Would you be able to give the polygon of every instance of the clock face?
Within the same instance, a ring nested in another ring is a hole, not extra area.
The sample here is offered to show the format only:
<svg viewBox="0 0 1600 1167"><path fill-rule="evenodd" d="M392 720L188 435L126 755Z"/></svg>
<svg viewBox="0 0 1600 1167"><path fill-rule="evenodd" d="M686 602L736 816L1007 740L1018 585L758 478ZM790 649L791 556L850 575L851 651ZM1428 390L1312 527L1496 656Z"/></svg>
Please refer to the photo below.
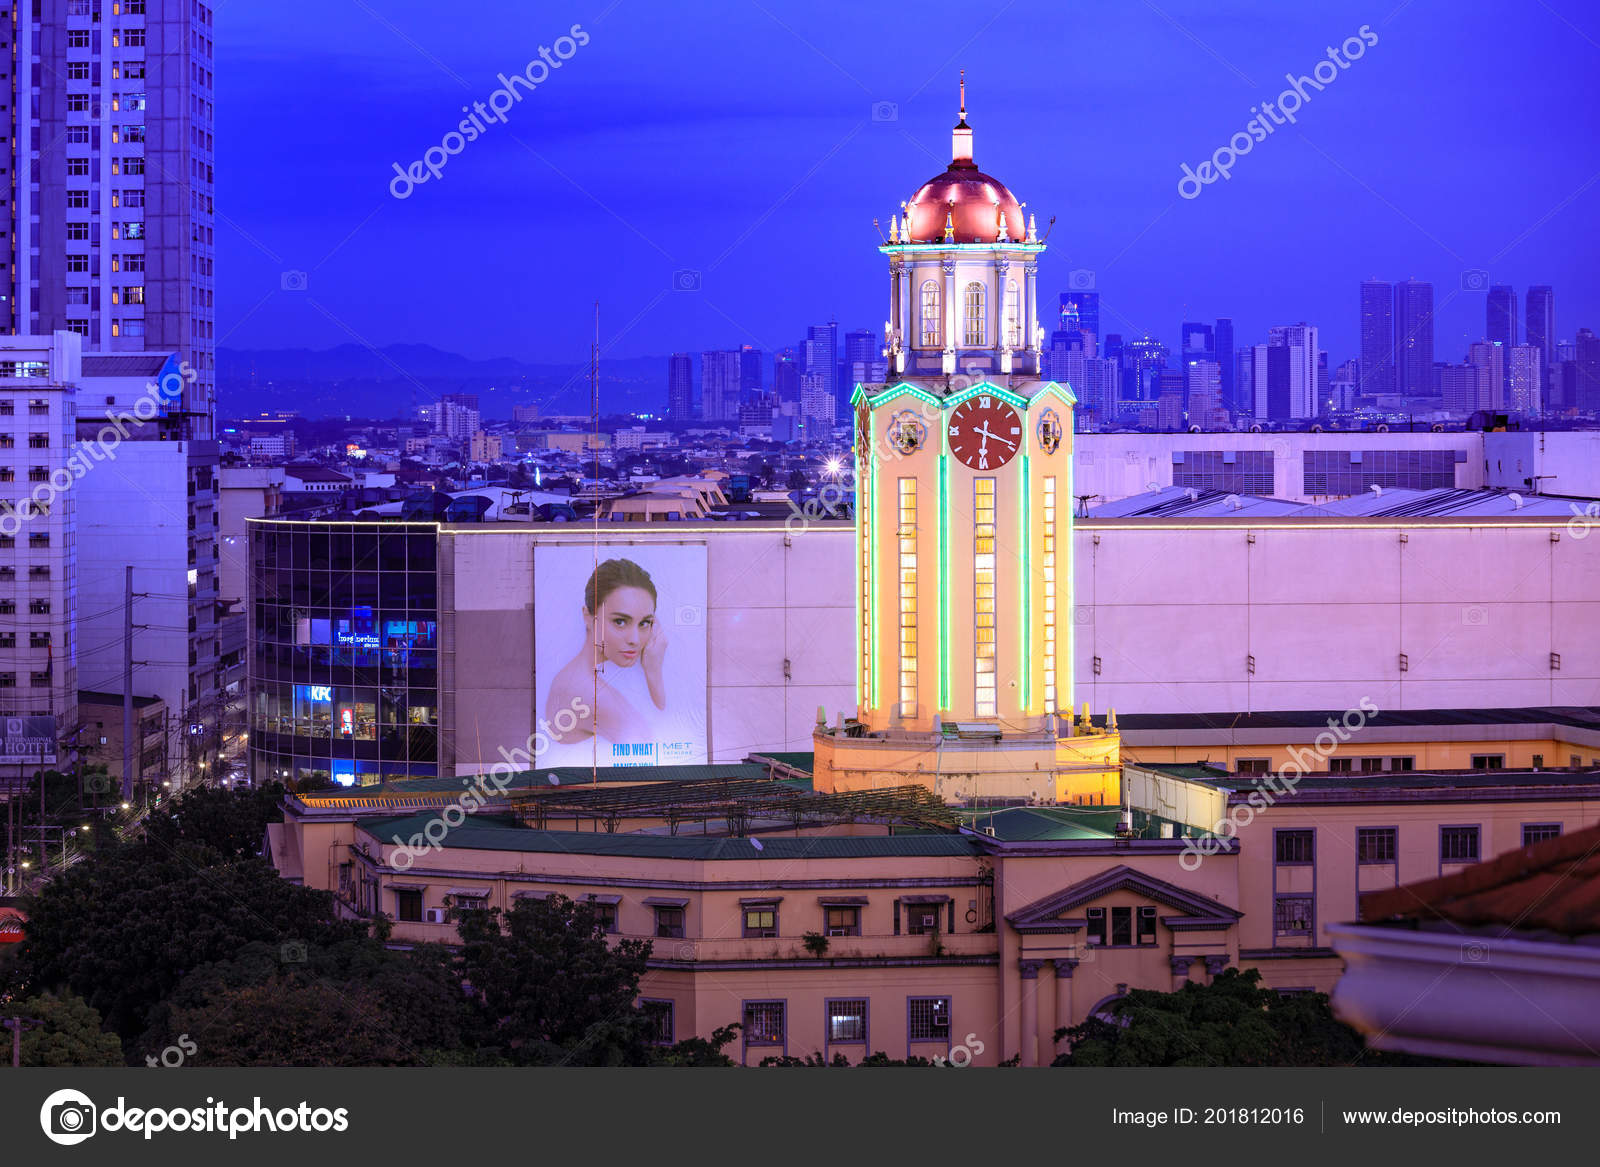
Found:
<svg viewBox="0 0 1600 1167"><path fill-rule="evenodd" d="M1022 439L1021 419L1013 408L992 396L982 395L967 399L950 414L947 427L950 451L965 465L974 470L992 470L1005 466L1017 452Z"/></svg>

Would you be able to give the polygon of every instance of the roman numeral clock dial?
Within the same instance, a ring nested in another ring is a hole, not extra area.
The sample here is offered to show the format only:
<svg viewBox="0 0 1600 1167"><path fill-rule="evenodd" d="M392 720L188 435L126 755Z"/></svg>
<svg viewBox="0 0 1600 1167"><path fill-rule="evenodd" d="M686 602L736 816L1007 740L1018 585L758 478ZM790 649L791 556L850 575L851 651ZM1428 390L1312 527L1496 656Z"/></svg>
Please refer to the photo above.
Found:
<svg viewBox="0 0 1600 1167"><path fill-rule="evenodd" d="M957 406L950 416L947 425L949 449L966 467L982 471L993 470L1005 466L1018 452L1022 439L1021 419L1013 408L991 396L975 396Z"/></svg>

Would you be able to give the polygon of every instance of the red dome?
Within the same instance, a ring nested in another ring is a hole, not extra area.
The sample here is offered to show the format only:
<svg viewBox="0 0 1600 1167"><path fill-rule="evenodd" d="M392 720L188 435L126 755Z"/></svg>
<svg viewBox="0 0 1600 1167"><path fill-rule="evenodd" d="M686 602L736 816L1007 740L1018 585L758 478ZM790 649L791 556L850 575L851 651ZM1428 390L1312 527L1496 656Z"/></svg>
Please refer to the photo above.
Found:
<svg viewBox="0 0 1600 1167"><path fill-rule="evenodd" d="M953 167L922 186L909 203L907 217L911 242L944 242L947 217L953 222L955 243L993 243L999 240L999 220L1003 213L1009 240L1020 242L1026 238L1025 221L1020 204L1001 182L975 169L958 169Z"/></svg>

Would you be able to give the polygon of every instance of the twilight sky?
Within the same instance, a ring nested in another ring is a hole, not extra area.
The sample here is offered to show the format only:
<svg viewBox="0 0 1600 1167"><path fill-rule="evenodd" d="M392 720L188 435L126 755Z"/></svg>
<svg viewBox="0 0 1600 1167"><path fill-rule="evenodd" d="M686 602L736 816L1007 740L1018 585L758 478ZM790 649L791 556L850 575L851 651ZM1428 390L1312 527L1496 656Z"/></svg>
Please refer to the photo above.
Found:
<svg viewBox="0 0 1600 1167"><path fill-rule="evenodd" d="M1554 284L1559 337L1599 325L1600 11L1582 0L1382 0L1378 3L1150 0L924 0L914 5L806 0L591 0L438 4L436 0L221 0L217 5L218 343L235 349L421 342L471 355L567 363L585 358L596 298L608 355L634 356L753 343L769 349L795 343L813 321L882 328L887 275L873 226L947 164L958 67L967 70L976 159L1041 218L1058 217L1041 270L1041 307L1053 303L1075 269L1091 272L1102 297L1103 332L1152 333L1174 345L1181 320L1232 315L1241 346L1280 323L1318 323L1333 362L1355 355L1358 280L1427 278L1437 286L1436 359L1457 361L1484 329L1483 291L1462 288L1468 270L1514 285ZM1378 41L1233 166L1231 177L1179 197L1180 164L1198 167L1279 93L1366 25ZM577 24L589 41L404 200L390 194L393 165L417 162L481 102ZM698 272L698 291L674 291L676 272Z"/></svg>

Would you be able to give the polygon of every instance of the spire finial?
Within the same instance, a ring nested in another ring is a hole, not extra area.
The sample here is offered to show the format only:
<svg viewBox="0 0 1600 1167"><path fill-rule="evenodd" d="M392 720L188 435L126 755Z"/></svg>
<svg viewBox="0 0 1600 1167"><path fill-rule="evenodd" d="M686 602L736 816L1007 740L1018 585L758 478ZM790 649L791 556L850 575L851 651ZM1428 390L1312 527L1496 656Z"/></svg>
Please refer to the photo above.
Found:
<svg viewBox="0 0 1600 1167"><path fill-rule="evenodd" d="M966 113L964 68L960 70L960 78L959 85L960 97L959 120L965 122Z"/></svg>

